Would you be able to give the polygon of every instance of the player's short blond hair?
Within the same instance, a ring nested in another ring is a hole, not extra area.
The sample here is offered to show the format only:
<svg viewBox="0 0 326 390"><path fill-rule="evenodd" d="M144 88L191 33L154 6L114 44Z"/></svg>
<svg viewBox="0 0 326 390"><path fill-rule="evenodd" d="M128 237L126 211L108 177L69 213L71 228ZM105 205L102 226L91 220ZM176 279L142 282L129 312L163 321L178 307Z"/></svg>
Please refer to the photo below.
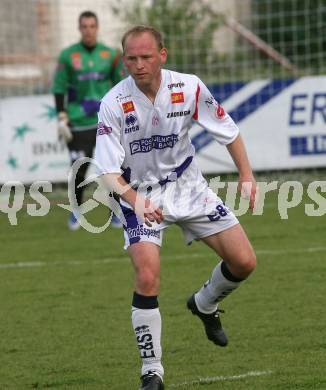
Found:
<svg viewBox="0 0 326 390"><path fill-rule="evenodd" d="M122 40L122 44L123 52L125 49L125 44L128 37L134 35L138 35L144 33L150 33L154 38L157 43L159 51L160 50L164 47L163 37L160 31L151 26L142 25L138 25L130 29L123 35Z"/></svg>

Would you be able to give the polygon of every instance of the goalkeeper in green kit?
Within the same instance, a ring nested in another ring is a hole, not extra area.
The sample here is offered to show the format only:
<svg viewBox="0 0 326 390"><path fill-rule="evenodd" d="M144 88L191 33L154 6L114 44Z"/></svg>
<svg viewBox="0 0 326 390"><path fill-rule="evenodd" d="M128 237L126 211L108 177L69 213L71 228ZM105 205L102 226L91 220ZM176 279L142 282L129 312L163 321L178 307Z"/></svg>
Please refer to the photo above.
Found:
<svg viewBox="0 0 326 390"><path fill-rule="evenodd" d="M59 56L52 89L55 99L56 110L58 115L58 136L67 143L72 165L79 157L92 157L96 139L96 132L98 119L97 114L101 100L108 90L124 78L124 71L120 54L117 50L97 42L98 22L97 15L90 11L85 11L79 15L79 30L81 34L81 41L63 50ZM78 171L75 182L75 191L77 203L80 207L82 203L83 188L77 186L84 181L87 168L87 164L83 164ZM76 210L69 216L68 225L71 230L77 230L80 226L78 220L78 211ZM119 219L115 215L110 224L116 227L121 226Z"/></svg>

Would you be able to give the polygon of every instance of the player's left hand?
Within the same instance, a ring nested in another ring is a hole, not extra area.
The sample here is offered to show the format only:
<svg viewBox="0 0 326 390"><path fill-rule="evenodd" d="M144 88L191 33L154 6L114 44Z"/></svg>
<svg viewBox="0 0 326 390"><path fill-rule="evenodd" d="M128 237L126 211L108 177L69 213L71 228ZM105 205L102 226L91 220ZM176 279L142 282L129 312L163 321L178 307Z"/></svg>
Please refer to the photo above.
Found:
<svg viewBox="0 0 326 390"><path fill-rule="evenodd" d="M147 226L151 227L153 222L160 224L163 220L164 219L162 210L153 203L150 199L146 198L144 198L138 194L137 200L134 209L136 214L141 217L141 218Z"/></svg>
<svg viewBox="0 0 326 390"><path fill-rule="evenodd" d="M146 198L145 199L145 200L144 221L147 226L152 227L152 223L155 222L159 224L163 221L163 214L162 210L153 203L150 199Z"/></svg>
<svg viewBox="0 0 326 390"><path fill-rule="evenodd" d="M252 211L254 209L255 205L258 201L258 187L255 179L253 175L249 175L251 176L240 176L239 181L238 189L241 194L241 196L245 199L249 199L249 207Z"/></svg>

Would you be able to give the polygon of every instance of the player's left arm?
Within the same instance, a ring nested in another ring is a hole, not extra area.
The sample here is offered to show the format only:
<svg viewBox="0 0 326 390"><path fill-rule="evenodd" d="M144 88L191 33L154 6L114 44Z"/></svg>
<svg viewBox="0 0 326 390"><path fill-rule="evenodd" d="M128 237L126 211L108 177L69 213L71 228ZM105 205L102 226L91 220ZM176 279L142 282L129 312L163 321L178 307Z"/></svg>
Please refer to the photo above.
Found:
<svg viewBox="0 0 326 390"><path fill-rule="evenodd" d="M204 83L199 78L198 80L196 95L196 104L195 111L193 118L209 132L215 139L219 143L226 146L239 172L239 190L244 197L250 197L249 207L253 210L257 187L247 155L246 150L237 126L232 119L217 100L213 96Z"/></svg>
<svg viewBox="0 0 326 390"><path fill-rule="evenodd" d="M234 141L227 145L226 146L238 170L239 174L239 190L243 197L249 197L249 205L250 209L254 209L256 195L257 191L257 184L253 174L252 170L247 154L241 135L239 134Z"/></svg>

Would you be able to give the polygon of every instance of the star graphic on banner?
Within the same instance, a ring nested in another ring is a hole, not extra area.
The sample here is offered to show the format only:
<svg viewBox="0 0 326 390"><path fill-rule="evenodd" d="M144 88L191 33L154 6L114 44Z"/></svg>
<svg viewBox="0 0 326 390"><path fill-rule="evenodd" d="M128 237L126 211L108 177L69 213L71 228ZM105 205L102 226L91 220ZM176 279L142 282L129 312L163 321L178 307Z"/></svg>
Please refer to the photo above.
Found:
<svg viewBox="0 0 326 390"><path fill-rule="evenodd" d="M31 165L28 169L29 172L33 172L37 170L38 169L40 164L39 163L35 163Z"/></svg>
<svg viewBox="0 0 326 390"><path fill-rule="evenodd" d="M17 169L18 167L17 158L16 158L11 155L7 158L9 159L6 161L8 165L14 169Z"/></svg>
<svg viewBox="0 0 326 390"><path fill-rule="evenodd" d="M18 138L21 138L19 139L23 140L26 134L26 133L31 132L35 131L34 130L26 124L23 124L23 125L16 127L15 128L15 134L13 138L14 140Z"/></svg>
<svg viewBox="0 0 326 390"><path fill-rule="evenodd" d="M57 117L57 113L55 108L56 107L52 106L45 104L43 104L43 108L47 111L40 116L46 118L50 121L56 118Z"/></svg>

